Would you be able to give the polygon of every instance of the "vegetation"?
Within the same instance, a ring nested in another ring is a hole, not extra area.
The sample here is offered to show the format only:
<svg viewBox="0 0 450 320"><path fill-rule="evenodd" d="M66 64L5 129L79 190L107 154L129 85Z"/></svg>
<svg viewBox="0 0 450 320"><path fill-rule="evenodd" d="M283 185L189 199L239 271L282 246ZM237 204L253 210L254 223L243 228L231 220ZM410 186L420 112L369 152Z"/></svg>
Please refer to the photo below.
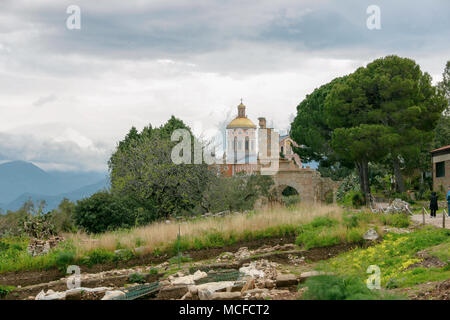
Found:
<svg viewBox="0 0 450 320"><path fill-rule="evenodd" d="M428 281L436 281L450 278L450 271L448 267L440 268L430 268L424 275L422 269L409 267L422 261L416 254L419 251L439 245L450 243L450 231L446 229L436 229L431 227L427 227L410 233L402 234L397 234L389 233L385 235L383 242L365 249L359 248L343 254L322 263L319 269L333 272L339 275L344 275L367 279L367 268L371 265L377 265L381 271L381 286L389 288L400 287L404 287L423 282L424 277Z"/></svg>
<svg viewBox="0 0 450 320"><path fill-rule="evenodd" d="M396 296L375 290L368 289L366 284L360 279L352 277L348 277L328 275L320 275L307 279L306 284L299 286L308 288L302 295L302 299L307 300L367 300L402 299L402 297Z"/></svg>
<svg viewBox="0 0 450 320"><path fill-rule="evenodd" d="M291 126L291 136L300 145L306 146L294 150L305 160L321 161L322 167L335 168L356 168L359 178L360 190L366 199L371 192L370 185L369 163L379 163L388 164L395 177L397 193L406 191L401 168L425 170L429 164L422 155L430 150L434 135L435 128L448 104L444 91L432 86L430 75L422 72L417 64L412 60L395 56L389 56L374 61L365 67L361 67L352 74L335 80L317 89L298 106L298 114Z"/></svg>

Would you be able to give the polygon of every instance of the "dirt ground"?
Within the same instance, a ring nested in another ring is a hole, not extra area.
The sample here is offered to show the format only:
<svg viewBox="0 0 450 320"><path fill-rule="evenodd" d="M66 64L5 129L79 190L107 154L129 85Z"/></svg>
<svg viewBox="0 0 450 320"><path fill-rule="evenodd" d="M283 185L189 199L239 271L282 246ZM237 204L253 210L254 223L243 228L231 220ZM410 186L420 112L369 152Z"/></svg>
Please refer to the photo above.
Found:
<svg viewBox="0 0 450 320"><path fill-rule="evenodd" d="M435 218L430 217L429 215L425 215L425 223L429 225L433 225L439 228L442 228L442 214L437 214L437 217ZM411 217L412 221L417 222L415 223L422 224L423 222L423 218L422 214L416 214ZM446 229L450 229L450 217L446 216L445 223L445 225Z"/></svg>

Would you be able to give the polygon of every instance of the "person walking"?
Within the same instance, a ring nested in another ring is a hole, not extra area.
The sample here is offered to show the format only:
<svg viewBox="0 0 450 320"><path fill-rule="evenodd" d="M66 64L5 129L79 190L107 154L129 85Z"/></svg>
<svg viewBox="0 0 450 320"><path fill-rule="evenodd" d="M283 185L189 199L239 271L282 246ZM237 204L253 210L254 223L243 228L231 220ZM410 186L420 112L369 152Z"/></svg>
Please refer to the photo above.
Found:
<svg viewBox="0 0 450 320"><path fill-rule="evenodd" d="M430 214L432 218L435 218L436 216L436 212L438 209L438 198L436 192L432 192L430 199L430 204L429 209L430 207L431 214Z"/></svg>
<svg viewBox="0 0 450 320"><path fill-rule="evenodd" d="M448 206L447 211L448 216L450 217L450 186L449 184L448 189L447 195L446 197Z"/></svg>

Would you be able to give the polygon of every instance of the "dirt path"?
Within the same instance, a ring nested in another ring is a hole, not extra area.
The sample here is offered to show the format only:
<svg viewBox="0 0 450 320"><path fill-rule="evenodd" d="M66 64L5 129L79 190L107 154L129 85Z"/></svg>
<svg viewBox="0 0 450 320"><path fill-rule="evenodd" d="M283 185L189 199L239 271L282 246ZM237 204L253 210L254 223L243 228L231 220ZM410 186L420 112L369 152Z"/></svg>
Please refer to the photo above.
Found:
<svg viewBox="0 0 450 320"><path fill-rule="evenodd" d="M428 215L425 215L425 223L429 225L433 225L437 227L442 228L442 212L441 214L437 214L437 218L432 218ZM422 224L423 222L423 218L422 214L416 214L411 217L412 221L417 222L415 223ZM446 229L450 229L450 217L446 216L445 223Z"/></svg>

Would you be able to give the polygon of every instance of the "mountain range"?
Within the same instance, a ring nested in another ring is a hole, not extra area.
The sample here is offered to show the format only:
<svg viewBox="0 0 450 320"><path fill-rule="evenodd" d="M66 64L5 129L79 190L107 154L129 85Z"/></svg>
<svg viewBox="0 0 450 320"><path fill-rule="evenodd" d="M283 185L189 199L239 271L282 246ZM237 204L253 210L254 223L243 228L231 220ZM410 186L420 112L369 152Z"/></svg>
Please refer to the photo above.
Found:
<svg viewBox="0 0 450 320"><path fill-rule="evenodd" d="M0 164L0 207L4 213L8 210L16 210L20 208L24 202L30 199L35 203L40 200L45 200L47 203L45 210L51 210L57 207L60 202L65 198L74 201L87 197L98 191L109 187L109 180L106 173L92 172L74 172L52 171L45 171L32 163L23 161L13 161Z"/></svg>

